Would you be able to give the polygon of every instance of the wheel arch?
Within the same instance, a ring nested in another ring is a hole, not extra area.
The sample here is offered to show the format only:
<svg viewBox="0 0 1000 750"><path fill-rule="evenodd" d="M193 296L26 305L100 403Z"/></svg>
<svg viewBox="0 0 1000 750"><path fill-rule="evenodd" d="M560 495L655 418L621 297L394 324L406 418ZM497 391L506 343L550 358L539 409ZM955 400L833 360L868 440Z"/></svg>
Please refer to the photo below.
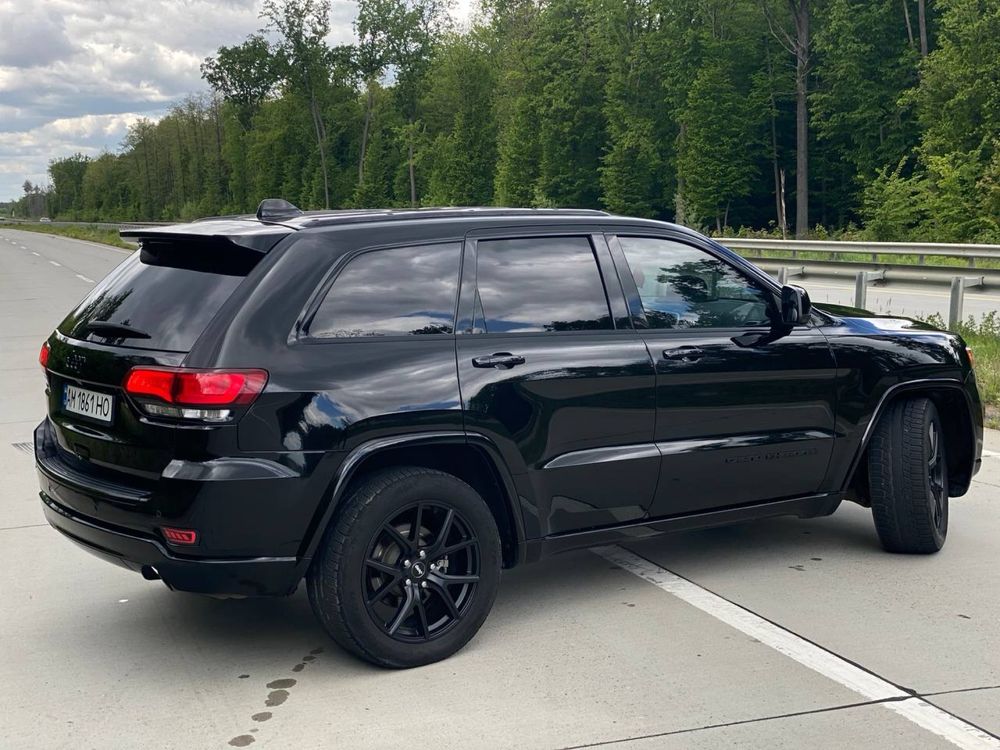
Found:
<svg viewBox="0 0 1000 750"><path fill-rule="evenodd" d="M504 568L513 567L525 560L525 537L523 523L516 501L518 493L508 470L495 446L485 437L455 431L420 433L374 439L361 444L349 452L336 474L321 518L313 530L304 557L308 561L314 557L318 545L326 531L336 520L344 498L348 497L355 486L373 471L393 466L419 466L439 470L457 477L471 486L483 497L496 521L501 540Z"/></svg>
<svg viewBox="0 0 1000 750"><path fill-rule="evenodd" d="M867 425L849 468L843 487L850 499L866 504L863 499L867 497L865 478L868 451L872 435L879 422L895 404L904 399L916 397L927 397L936 405L945 435L950 495L955 498L964 495L970 486L974 470L976 448L975 425L972 414L972 405L962 382L950 379L933 379L899 383L887 389L881 397Z"/></svg>

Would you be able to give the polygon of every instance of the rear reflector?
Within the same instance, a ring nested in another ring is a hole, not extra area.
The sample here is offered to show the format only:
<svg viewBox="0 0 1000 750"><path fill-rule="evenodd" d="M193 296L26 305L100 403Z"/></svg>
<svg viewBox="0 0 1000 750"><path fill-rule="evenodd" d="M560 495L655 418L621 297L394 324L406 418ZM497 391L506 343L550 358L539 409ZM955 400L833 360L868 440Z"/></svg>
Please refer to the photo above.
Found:
<svg viewBox="0 0 1000 750"><path fill-rule="evenodd" d="M41 345L39 356L39 362L43 370L47 368L47 364L49 359L50 351L50 347L47 341Z"/></svg>
<svg viewBox="0 0 1000 750"><path fill-rule="evenodd" d="M193 545L197 543L197 533L195 530L164 527L160 528L166 540L171 543L181 545Z"/></svg>
<svg viewBox="0 0 1000 750"><path fill-rule="evenodd" d="M267 382L268 374L265 370L193 370L181 368L155 368L135 367L128 373L124 385L126 392L135 397L155 399L169 404L178 405L219 407L250 404L260 393Z"/></svg>

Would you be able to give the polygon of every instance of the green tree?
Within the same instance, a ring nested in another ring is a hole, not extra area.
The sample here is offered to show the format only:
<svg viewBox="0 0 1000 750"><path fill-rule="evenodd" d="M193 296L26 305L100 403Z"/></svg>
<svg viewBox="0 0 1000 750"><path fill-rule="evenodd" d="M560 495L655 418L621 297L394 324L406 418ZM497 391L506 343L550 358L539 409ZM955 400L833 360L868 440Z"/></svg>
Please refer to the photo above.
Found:
<svg viewBox="0 0 1000 750"><path fill-rule="evenodd" d="M685 177L687 205L695 221L713 221L718 232L728 225L728 214L733 200L749 194L757 172L747 146L753 141L747 124L752 121L746 99L733 84L727 72L719 65L707 64L701 69L691 88L683 118L686 129L686 137L679 154L678 169Z"/></svg>

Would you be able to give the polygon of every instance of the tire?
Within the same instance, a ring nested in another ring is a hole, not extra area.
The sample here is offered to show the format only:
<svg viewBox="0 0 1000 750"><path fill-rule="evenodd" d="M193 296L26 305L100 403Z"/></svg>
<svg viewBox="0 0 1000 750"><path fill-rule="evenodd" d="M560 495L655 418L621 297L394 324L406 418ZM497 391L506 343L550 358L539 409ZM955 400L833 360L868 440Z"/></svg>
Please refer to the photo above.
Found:
<svg viewBox="0 0 1000 750"><path fill-rule="evenodd" d="M881 544L888 551L897 553L928 554L938 552L945 543L948 525L948 478L944 437L937 408L930 399L919 397L894 403L878 423L869 448L869 484L873 517Z"/></svg>
<svg viewBox="0 0 1000 750"><path fill-rule="evenodd" d="M485 501L471 486L449 474L419 466L383 469L364 479L345 501L334 523L328 529L307 575L307 588L312 609L329 635L344 649L378 666L408 668L439 661L457 652L476 634L488 615L497 593L501 564L501 547L496 523Z"/></svg>

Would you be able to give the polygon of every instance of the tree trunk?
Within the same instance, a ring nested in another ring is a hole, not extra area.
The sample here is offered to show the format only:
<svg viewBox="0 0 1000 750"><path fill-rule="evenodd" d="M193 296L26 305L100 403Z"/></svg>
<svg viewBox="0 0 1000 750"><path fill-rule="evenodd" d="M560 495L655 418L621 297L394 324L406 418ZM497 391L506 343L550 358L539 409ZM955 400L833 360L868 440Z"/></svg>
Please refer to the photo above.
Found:
<svg viewBox="0 0 1000 750"><path fill-rule="evenodd" d="M926 18L926 0L918 0L918 21L921 58L928 56L928 40Z"/></svg>
<svg viewBox="0 0 1000 750"><path fill-rule="evenodd" d="M914 43L914 38L912 26L908 9L909 0L902 0L902 4L909 46L912 47Z"/></svg>
<svg viewBox="0 0 1000 750"><path fill-rule="evenodd" d="M366 104L362 135L361 139L358 166L358 182L360 186L364 181L364 169L367 146L368 139L373 106L373 81L369 79L367 89Z"/></svg>
<svg viewBox="0 0 1000 750"><path fill-rule="evenodd" d="M787 227L784 209L784 197L783 170L779 168L776 128L776 102L772 85L770 93L770 115L772 158L777 223L782 235L782 239L787 239ZM773 85L773 69L768 47L767 59L769 78Z"/></svg>
<svg viewBox="0 0 1000 750"><path fill-rule="evenodd" d="M175 120L175 131L178 153L178 179L180 191L180 205L178 209L183 210L183 207L187 201L184 174L184 159L179 120Z"/></svg>
<svg viewBox="0 0 1000 750"><path fill-rule="evenodd" d="M411 207L416 208L417 206L417 197L415 180L414 157L414 152L412 138L412 121L411 123L411 128L410 139L408 145L408 163L409 175L410 191Z"/></svg>
<svg viewBox="0 0 1000 750"><path fill-rule="evenodd" d="M686 225L686 213L684 193L685 191L685 179L682 174L678 174L677 181L677 187L675 195L675 222L680 225ZM686 124L682 122L680 125L677 143L678 143L678 154L683 149L683 145L686 137Z"/></svg>
<svg viewBox="0 0 1000 750"><path fill-rule="evenodd" d="M783 168L779 170L780 194L779 208L782 239L787 239L787 213L785 195L786 195L785 182L785 171Z"/></svg>
<svg viewBox="0 0 1000 750"><path fill-rule="evenodd" d="M325 150L325 128L322 121L322 116L316 103L314 94L310 94L310 107L312 115L317 139L317 143L320 157L324 188L324 208L330 209L328 173Z"/></svg>
<svg viewBox="0 0 1000 750"><path fill-rule="evenodd" d="M796 30L795 45L796 69L796 238L805 238L809 229L809 175L808 140L809 136L808 121L808 84L810 45L809 12L809 0L791 0Z"/></svg>

